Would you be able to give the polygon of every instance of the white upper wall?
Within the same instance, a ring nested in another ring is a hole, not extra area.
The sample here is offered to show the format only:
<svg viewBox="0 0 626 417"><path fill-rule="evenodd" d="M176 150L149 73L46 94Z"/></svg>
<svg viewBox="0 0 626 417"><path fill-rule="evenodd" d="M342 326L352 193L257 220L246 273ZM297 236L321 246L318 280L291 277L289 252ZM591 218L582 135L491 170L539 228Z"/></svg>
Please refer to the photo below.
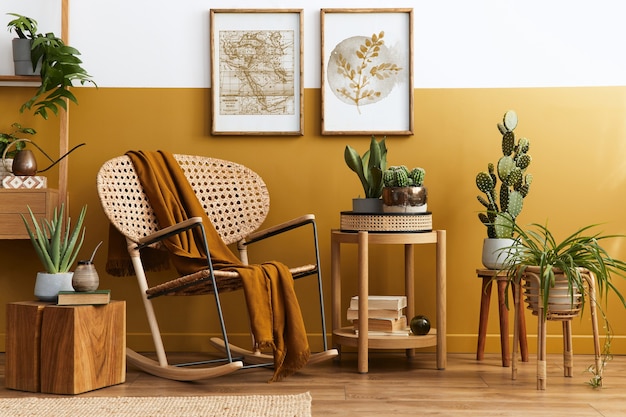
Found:
<svg viewBox="0 0 626 417"><path fill-rule="evenodd" d="M394 0L392 4L369 0L344 0L340 2L320 2L316 0L275 0L263 2L262 8L304 9L304 88L320 88L320 8L409 7L414 8L414 88L462 88L626 85L626 55L622 44L626 38L626 0ZM101 87L210 87L209 8L260 8L258 0L70 0L70 44L81 51L85 67ZM14 12L27 15L39 21L41 32L54 31L60 35L60 0L2 0L0 6L1 28L11 19L5 13ZM0 33L0 74L13 74L9 41L14 36L3 29Z"/></svg>

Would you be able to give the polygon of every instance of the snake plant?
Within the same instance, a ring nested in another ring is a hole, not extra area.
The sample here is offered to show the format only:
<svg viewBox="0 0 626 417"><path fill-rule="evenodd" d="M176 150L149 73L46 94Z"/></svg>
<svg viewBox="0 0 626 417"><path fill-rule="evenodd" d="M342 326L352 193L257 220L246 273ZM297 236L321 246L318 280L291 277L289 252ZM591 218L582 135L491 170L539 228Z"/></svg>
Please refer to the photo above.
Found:
<svg viewBox="0 0 626 417"><path fill-rule="evenodd" d="M344 152L344 159L349 168L357 174L360 180L364 190L366 198L380 198L382 194L383 184L383 173L386 169L387 162L386 158L387 154L387 150L384 138L379 141L372 134L369 150L366 151L363 156L360 156L355 149L347 145Z"/></svg>

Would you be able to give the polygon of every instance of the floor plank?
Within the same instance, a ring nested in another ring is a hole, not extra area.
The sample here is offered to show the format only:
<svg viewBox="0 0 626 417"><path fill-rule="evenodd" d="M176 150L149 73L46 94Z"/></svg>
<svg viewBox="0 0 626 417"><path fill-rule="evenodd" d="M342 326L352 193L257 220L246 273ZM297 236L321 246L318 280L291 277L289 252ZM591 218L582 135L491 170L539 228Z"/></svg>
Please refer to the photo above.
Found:
<svg viewBox="0 0 626 417"><path fill-rule="evenodd" d="M81 396L169 396L267 394L284 394L310 392L313 398L313 415L329 417L397 416L486 416L614 417L626 415L626 401L623 394L626 388L626 356L617 356L609 363L605 373L605 386L595 390L586 384L591 375L584 370L592 361L592 356L575 355L574 377L564 378L561 355L549 355L548 360L547 391L536 391L536 361L532 354L529 363L519 363L518 380L511 380L511 370L501 366L500 355L486 354L484 361L475 361L475 354L448 354L448 369L438 371L435 367L435 355L430 353L419 353L409 360L401 352L370 352L369 373L358 374L356 353L343 353L340 361L333 360L305 368L282 382L268 383L271 373L268 369L247 369L215 379L193 382L174 382L151 376L129 366L126 383L82 394ZM47 397L52 395L30 393L1 388L0 398L31 396ZM0 382L4 388L4 354L0 354ZM198 359L199 355L177 354L175 360Z"/></svg>

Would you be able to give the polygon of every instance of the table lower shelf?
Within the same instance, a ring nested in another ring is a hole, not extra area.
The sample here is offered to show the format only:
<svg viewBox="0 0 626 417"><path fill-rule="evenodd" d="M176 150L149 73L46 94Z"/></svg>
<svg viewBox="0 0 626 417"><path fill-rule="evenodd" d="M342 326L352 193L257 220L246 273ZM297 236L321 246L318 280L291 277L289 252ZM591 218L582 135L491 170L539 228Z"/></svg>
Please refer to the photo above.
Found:
<svg viewBox="0 0 626 417"><path fill-rule="evenodd" d="M368 340L368 348L373 349L403 349L422 348L426 347L437 346L437 334L436 329L431 329L427 335L420 336L410 335L405 336L401 335L396 336L392 335L377 336L369 335ZM335 343L339 345L357 347L359 338L354 332L353 327L345 327L333 330L333 339Z"/></svg>

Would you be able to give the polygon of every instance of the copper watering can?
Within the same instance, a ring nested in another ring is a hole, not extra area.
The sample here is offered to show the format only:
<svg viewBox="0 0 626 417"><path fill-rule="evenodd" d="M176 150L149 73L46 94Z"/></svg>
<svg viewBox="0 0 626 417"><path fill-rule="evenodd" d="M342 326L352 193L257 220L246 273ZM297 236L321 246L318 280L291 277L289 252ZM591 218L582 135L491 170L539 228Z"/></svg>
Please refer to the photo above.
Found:
<svg viewBox="0 0 626 417"><path fill-rule="evenodd" d="M28 139L17 139L6 146L2 156L2 163L5 168L17 176L32 176L46 171L50 169L76 149L86 144L84 143L77 145L56 160L54 160L40 147L34 142ZM36 159L32 151L28 149L23 149L18 152L13 159L12 167L7 167L6 154L10 147L20 141L31 143L49 159L53 163L44 169L39 171L38 172Z"/></svg>

